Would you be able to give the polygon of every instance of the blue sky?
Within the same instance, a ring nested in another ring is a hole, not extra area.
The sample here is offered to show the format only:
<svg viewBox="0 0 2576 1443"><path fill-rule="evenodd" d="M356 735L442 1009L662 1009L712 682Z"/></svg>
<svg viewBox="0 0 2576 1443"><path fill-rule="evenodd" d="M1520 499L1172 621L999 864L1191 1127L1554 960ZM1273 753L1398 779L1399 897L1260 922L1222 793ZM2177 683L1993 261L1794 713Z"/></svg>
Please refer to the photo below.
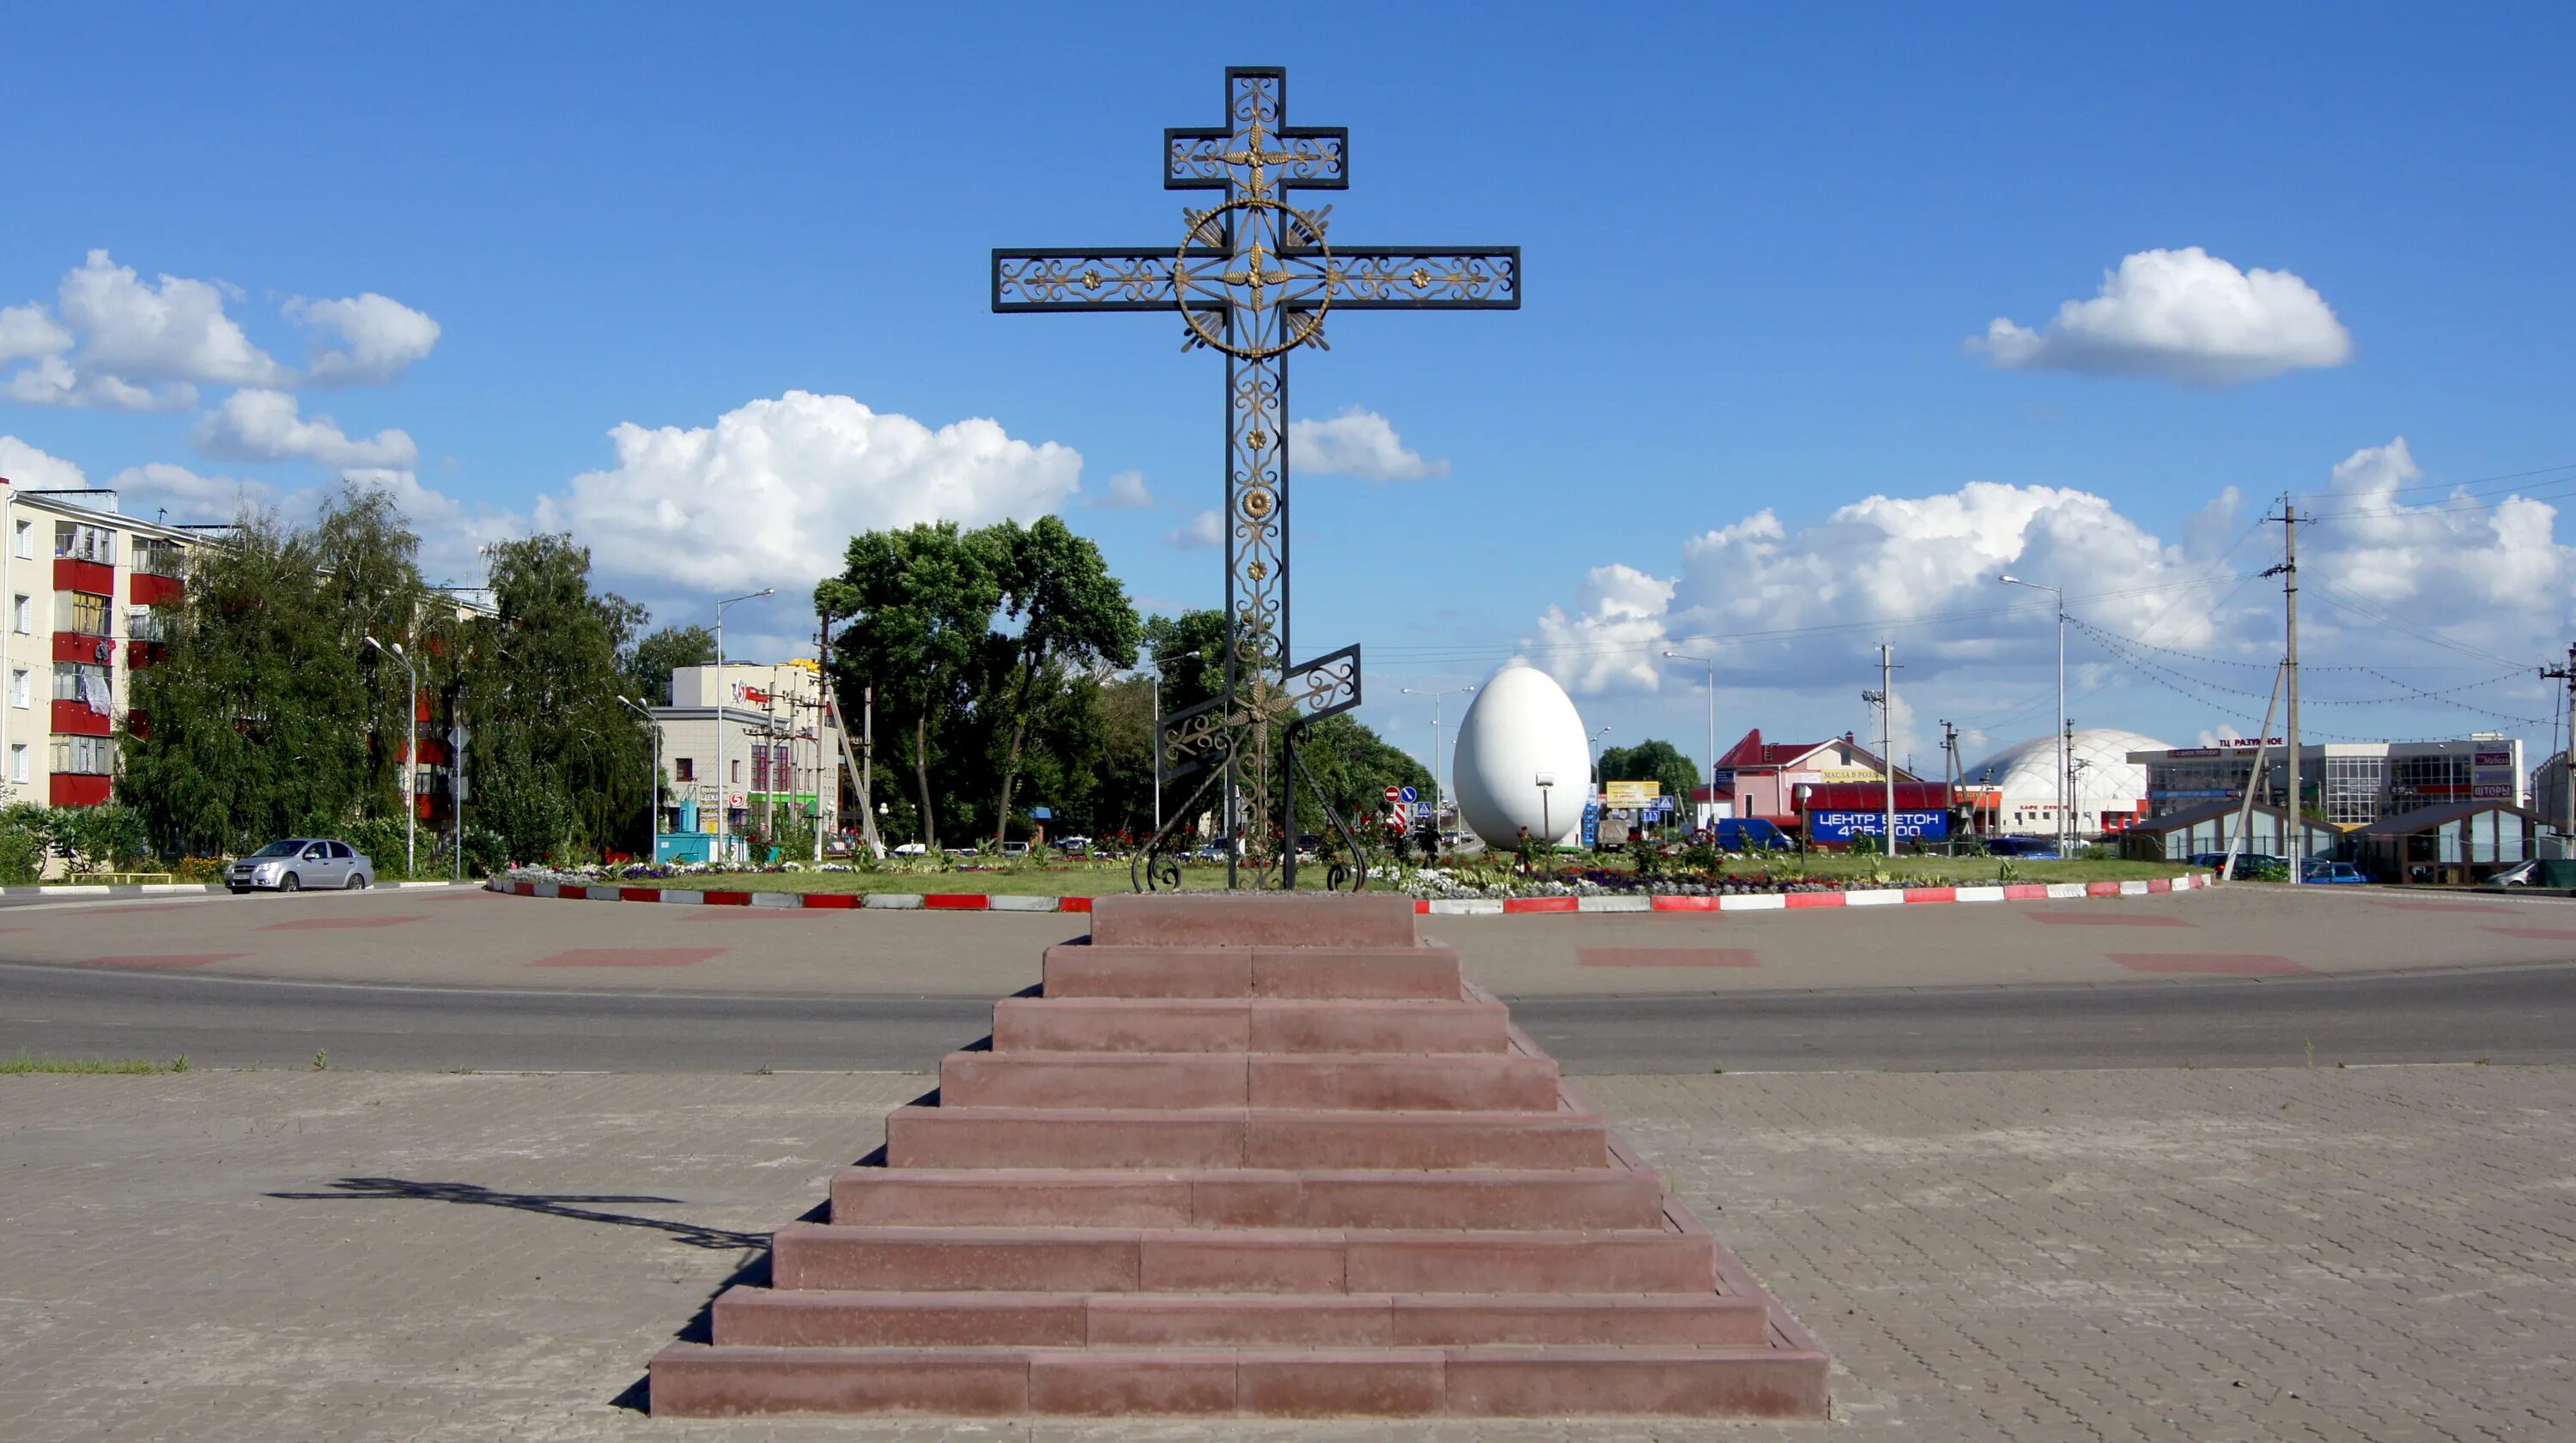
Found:
<svg viewBox="0 0 2576 1443"><path fill-rule="evenodd" d="M1704 751L1699 687L1655 655L1715 634L1721 656L1720 738L1866 730L1878 640L1897 644L1907 750L1952 718L1996 746L2048 725L2048 619L1987 579L2002 568L2061 583L2127 654L2077 634L2077 719L2185 741L2249 728L2278 646L2277 529L2251 523L2284 490L2343 518L2304 535L2312 729L2381 737L2514 730L2546 751L2549 693L2503 675L2566 647L2576 572L2554 511L2575 488L2567 71L2576 33L2564 7L2162 8L2154 12L1676 7L1605 21L1559 7L1325 13L1332 24L1174 24L1167 10L819 8L746 22L715 10L572 8L137 10L107 25L66 12L15 18L18 130L0 307L42 306L0 368L0 471L124 487L127 508L226 513L243 488L291 507L353 467L402 486L441 574L470 580L473 542L532 525L569 526L619 588L682 620L731 587L803 590L853 526L1062 509L1153 607L1212 604L1220 557L1180 544L1217 494L1219 365L1159 317L989 315L986 253L995 245L1176 242L1180 196L1157 185L1160 128L1215 123L1224 64L1287 65L1293 122L1351 127L1354 186L1331 200L1336 241L1521 244L1528 303L1515 314L1352 316L1295 365L1295 414L1338 429L1349 473L1300 472L1295 523L1299 650L1368 646L1373 723L1420 750L1429 716L1396 688L1470 682L1518 654L1556 671L1591 723ZM208 283L248 352L176 333L167 276ZM94 295L100 334L71 322L67 276ZM119 342L119 304L165 323ZM2444 486L2539 471L2450 503ZM1972 351L1999 317L2029 333ZM782 606L771 646L811 625Z"/></svg>

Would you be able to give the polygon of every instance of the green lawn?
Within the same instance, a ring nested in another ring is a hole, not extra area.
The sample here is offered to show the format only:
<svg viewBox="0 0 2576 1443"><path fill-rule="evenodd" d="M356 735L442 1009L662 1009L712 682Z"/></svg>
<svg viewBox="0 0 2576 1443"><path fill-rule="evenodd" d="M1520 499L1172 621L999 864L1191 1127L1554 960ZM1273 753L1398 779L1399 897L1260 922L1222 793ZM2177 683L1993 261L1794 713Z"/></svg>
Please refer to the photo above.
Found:
<svg viewBox="0 0 2576 1443"><path fill-rule="evenodd" d="M190 1070L184 1055L165 1063L142 1059L62 1059L34 1056L23 1053L14 1059L0 1060L0 1075L59 1074L101 1075L147 1075Z"/></svg>

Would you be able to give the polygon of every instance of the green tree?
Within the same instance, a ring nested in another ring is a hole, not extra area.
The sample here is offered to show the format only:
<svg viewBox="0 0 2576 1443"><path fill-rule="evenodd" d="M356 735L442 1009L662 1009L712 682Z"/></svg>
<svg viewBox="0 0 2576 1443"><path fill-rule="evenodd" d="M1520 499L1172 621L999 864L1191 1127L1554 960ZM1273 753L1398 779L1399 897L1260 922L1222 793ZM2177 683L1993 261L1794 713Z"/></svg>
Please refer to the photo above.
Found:
<svg viewBox="0 0 2576 1443"><path fill-rule="evenodd" d="M671 680L674 670L713 664L716 659L715 634L704 625L666 625L638 639L623 663L627 692L650 707L671 705Z"/></svg>
<svg viewBox="0 0 2576 1443"><path fill-rule="evenodd" d="M1677 797L1677 804L1687 812L1694 788L1705 784L1706 776L1689 757L1668 742L1649 738L1632 747L1607 747L1599 756L1600 781L1659 781L1664 795Z"/></svg>
<svg viewBox="0 0 2576 1443"><path fill-rule="evenodd" d="M850 539L842 575L822 581L815 591L816 608L825 615L851 618L833 642L833 680L845 700L872 684L883 729L914 776L920 841L936 851L941 815L962 819L962 809L949 787L934 788L933 774L945 747L963 758L980 755L966 733L991 651L991 621L1003 595L1003 559L984 533L963 534L953 521L864 534Z"/></svg>
<svg viewBox="0 0 2576 1443"><path fill-rule="evenodd" d="M1000 712L1008 736L1001 762L994 836L1007 836L1014 785L1020 772L1031 716L1031 700L1043 677L1056 688L1065 685L1058 673L1133 666L1140 628L1136 613L1093 542L1071 532L1058 517L1045 516L1026 528L1007 520L983 532L997 565L1002 616L1017 624L1017 633L1002 640L1007 679L996 691L1008 691Z"/></svg>
<svg viewBox="0 0 2576 1443"><path fill-rule="evenodd" d="M1427 798L1433 778L1417 759L1386 741L1347 712L1321 720L1303 732L1297 754L1303 767L1339 814L1365 838L1382 831L1386 814L1384 797L1387 787L1413 786ZM1314 791L1301 784L1295 788L1298 828L1303 833L1328 831Z"/></svg>
<svg viewBox="0 0 2576 1443"><path fill-rule="evenodd" d="M135 673L118 789L162 845L192 852L238 851L276 837L326 828L356 814L370 789L369 694L361 660L363 625L340 614L353 589L325 587L322 550L313 534L288 529L270 512L243 515L222 543L193 549L183 598L154 608L165 641L159 663Z"/></svg>
<svg viewBox="0 0 2576 1443"><path fill-rule="evenodd" d="M483 823L500 832L513 858L524 861L606 846L645 833L650 739L641 719L617 702L644 610L618 595L590 589L590 553L563 534L542 534L489 547L490 581L496 612L467 641L472 663L465 697L475 740L468 759Z"/></svg>

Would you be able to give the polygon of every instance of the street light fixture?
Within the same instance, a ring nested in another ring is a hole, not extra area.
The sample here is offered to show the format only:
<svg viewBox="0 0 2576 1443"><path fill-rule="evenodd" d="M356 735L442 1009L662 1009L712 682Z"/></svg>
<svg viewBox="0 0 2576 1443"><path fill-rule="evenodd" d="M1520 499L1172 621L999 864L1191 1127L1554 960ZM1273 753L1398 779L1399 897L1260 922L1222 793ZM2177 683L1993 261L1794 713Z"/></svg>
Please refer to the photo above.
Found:
<svg viewBox="0 0 2576 1443"><path fill-rule="evenodd" d="M2056 719L2052 733L2056 777L2057 851L2062 858L2070 852L2069 837L2072 824L2067 812L2071 793L2070 765L2065 722L2065 627L2067 619L2063 588L2030 582L2007 574L1998 576L1998 583L2051 593L2055 602L2057 641Z"/></svg>
<svg viewBox="0 0 2576 1443"><path fill-rule="evenodd" d="M718 798L716 834L721 837L730 832L729 774L726 764L725 731L725 662L723 641L724 609L731 604L774 596L775 588L771 587L752 593L720 600L715 604L718 693L715 712L717 751L716 762ZM722 848L730 859L730 846Z"/></svg>
<svg viewBox="0 0 2576 1443"><path fill-rule="evenodd" d="M661 735L659 724L646 707L635 699L619 696L618 702L642 717L652 734L652 755L648 802L648 834L652 841L655 862L660 862L658 837L661 833L660 797L661 779L660 745Z"/></svg>
<svg viewBox="0 0 2576 1443"><path fill-rule="evenodd" d="M406 857L405 876L410 876L415 869L416 857L415 833L417 809L416 784L418 766L417 753L418 728L417 724L418 692L416 669L400 643L396 642L390 648L390 654L404 665L407 677L406 710L407 740L403 769L403 794L406 813ZM383 654L389 649L372 634L364 638L366 644Z"/></svg>
<svg viewBox="0 0 2576 1443"><path fill-rule="evenodd" d="M1432 759L1433 787L1433 817L1436 828L1440 817L1443 788L1440 780L1442 705L1446 696L1456 694L1473 694L1479 689L1471 684L1449 689L1432 689L1400 688L1400 695L1429 695L1435 702L1433 755ZM1451 769L1451 780L1454 785L1454 754Z"/></svg>
<svg viewBox="0 0 2576 1443"><path fill-rule="evenodd" d="M1718 755L1715 743L1714 700L1714 656L1691 655L1665 649L1661 654L1666 658L1702 663L1706 669L1707 707L1708 714L1707 737L1710 830L1714 835L1714 821L1716 816Z"/></svg>

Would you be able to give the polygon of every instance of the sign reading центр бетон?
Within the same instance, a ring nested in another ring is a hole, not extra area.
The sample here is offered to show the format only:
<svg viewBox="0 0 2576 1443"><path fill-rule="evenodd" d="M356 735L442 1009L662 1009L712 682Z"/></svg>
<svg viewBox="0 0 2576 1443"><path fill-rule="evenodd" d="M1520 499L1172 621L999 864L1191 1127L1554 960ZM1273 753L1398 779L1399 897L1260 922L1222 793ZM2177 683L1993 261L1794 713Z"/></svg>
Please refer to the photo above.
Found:
<svg viewBox="0 0 2576 1443"><path fill-rule="evenodd" d="M1809 841L1821 843L1847 842L1857 835L1879 837L1885 834L1886 817L1880 811L1816 811L1807 814ZM1894 815L1898 840L1941 840L1947 837L1947 814L1936 810L1926 811L1899 811Z"/></svg>

